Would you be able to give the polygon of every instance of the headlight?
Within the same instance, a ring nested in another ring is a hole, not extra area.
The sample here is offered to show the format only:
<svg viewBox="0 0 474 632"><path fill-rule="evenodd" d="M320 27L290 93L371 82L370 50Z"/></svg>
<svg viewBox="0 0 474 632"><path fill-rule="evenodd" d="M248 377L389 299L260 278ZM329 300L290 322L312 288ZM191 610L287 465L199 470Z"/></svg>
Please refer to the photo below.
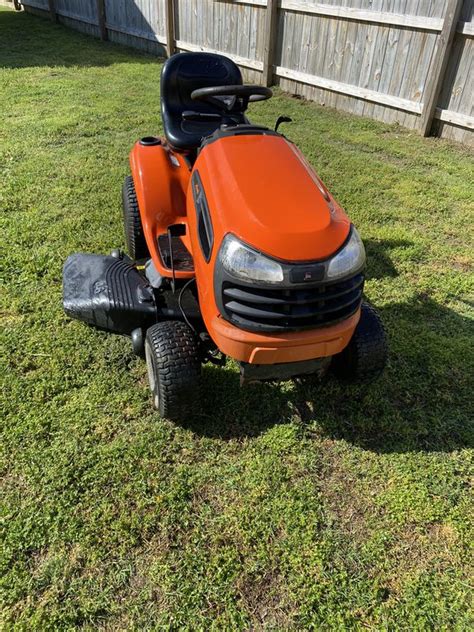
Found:
<svg viewBox="0 0 474 632"><path fill-rule="evenodd" d="M349 240L341 251L329 261L327 269L327 278L333 280L349 275L351 271L355 271L359 269L364 265L366 258L364 246L355 228L352 227Z"/></svg>
<svg viewBox="0 0 474 632"><path fill-rule="evenodd" d="M219 255L219 261L226 271L232 275L247 281L261 281L269 283L278 283L283 281L284 277L281 265L247 246L229 233L223 241Z"/></svg>

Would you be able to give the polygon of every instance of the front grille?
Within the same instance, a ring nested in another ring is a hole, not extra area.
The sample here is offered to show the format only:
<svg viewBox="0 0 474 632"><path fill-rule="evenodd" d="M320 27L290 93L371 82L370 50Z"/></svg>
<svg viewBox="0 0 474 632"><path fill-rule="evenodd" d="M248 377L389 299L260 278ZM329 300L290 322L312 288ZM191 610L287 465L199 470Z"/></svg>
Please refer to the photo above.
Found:
<svg viewBox="0 0 474 632"><path fill-rule="evenodd" d="M306 288L265 289L235 284L226 280L222 287L222 302L226 318L236 326L254 331L271 332L296 330L330 325L349 317L359 308L362 298L364 279L363 274L358 274L350 279Z"/></svg>

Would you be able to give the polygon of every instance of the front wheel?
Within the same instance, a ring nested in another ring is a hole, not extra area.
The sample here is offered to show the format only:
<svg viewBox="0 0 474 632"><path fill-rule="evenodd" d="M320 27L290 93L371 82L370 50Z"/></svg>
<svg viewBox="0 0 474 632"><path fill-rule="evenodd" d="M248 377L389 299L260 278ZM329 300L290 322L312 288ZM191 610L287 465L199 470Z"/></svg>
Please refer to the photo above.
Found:
<svg viewBox="0 0 474 632"><path fill-rule="evenodd" d="M374 308L363 302L361 309L361 314L359 322L347 347L340 353L333 357L331 368L335 375L340 379L347 382L357 382L368 383L373 381L379 377L386 366L388 353L386 337L382 321Z"/></svg>
<svg viewBox="0 0 474 632"><path fill-rule="evenodd" d="M188 325L179 321L165 321L152 326L147 330L145 345L145 351L150 389L153 397L153 404L162 417L175 421L185 420L199 403L199 388L201 368L201 363L198 342L195 335Z"/></svg>

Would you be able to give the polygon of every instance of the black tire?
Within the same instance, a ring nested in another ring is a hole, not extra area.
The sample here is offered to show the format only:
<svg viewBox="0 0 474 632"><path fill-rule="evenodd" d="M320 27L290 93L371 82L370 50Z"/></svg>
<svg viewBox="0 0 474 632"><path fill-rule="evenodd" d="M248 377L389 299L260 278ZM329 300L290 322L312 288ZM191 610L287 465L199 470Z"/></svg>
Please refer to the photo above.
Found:
<svg viewBox="0 0 474 632"><path fill-rule="evenodd" d="M147 331L145 343L145 351L150 387L153 397L153 404L162 417L175 421L186 420L198 406L201 364L198 342L195 335L188 325L179 321L165 321L152 326Z"/></svg>
<svg viewBox="0 0 474 632"><path fill-rule="evenodd" d="M361 316L352 338L348 346L333 358L331 369L338 378L347 382L370 383L381 375L386 365L388 353L386 337L382 321L374 308L363 302L361 310Z"/></svg>
<svg viewBox="0 0 474 632"><path fill-rule="evenodd" d="M134 260L144 259L149 257L149 252L144 235L134 184L131 176L126 176L122 190L123 208L123 215L125 239L129 255Z"/></svg>

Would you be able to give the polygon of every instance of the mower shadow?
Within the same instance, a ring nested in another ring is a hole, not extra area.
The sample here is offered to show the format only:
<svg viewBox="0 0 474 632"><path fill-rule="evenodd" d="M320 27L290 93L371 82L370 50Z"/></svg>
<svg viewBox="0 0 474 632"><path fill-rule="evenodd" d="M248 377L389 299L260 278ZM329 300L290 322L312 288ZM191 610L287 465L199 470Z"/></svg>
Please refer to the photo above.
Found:
<svg viewBox="0 0 474 632"><path fill-rule="evenodd" d="M322 432L331 438L342 439L366 449L380 453L419 451L449 451L474 446L474 426L471 413L472 381L469 377L468 367L473 335L472 322L426 297L419 295L409 302L391 305L379 310L388 333L390 356L389 366L381 380L367 387L345 386L334 381L308 389L300 388L295 405L300 409L302 421L315 421ZM307 401L314 402L314 415L309 414Z"/></svg>
<svg viewBox="0 0 474 632"><path fill-rule="evenodd" d="M198 434L223 439L256 437L273 425L291 422L301 424L302 432L309 436L314 434L343 440L378 453L425 451L448 451L474 446L474 426L471 414L472 381L469 377L468 365L472 356L473 325L471 321L420 293L405 303L395 303L379 309L389 337L390 361L387 370L375 384L365 387L341 384L331 377L320 383L300 380L280 384L264 383L240 387L238 371L229 364L223 369L208 365L204 368L202 414L187 426ZM366 241L373 278L396 277L397 271L388 254L393 248L409 246L409 241Z"/></svg>
<svg viewBox="0 0 474 632"><path fill-rule="evenodd" d="M62 67L99 67L130 61L130 49L110 42L105 43L89 35L72 30L60 24L54 24L45 17L41 17L29 13L0 10L0 67L7 68ZM150 56L133 49L133 63L160 64L159 58Z"/></svg>
<svg viewBox="0 0 474 632"><path fill-rule="evenodd" d="M368 265L366 273L366 280L388 278L393 278L398 276L398 272L389 254L392 250L402 248L407 248L411 246L412 242L400 239L379 240L369 239L364 239L364 244L368 261Z"/></svg>
<svg viewBox="0 0 474 632"><path fill-rule="evenodd" d="M426 298L419 296L405 304L395 304L379 310L388 332L390 351L390 363L382 379L369 386L343 385L331 377L320 383L300 380L281 384L265 383L240 387L238 370L228 365L225 369L208 366L204 367L202 413L187 427L198 434L225 440L257 436L273 425L291 422L301 424L303 434L342 439L368 450L380 453L422 451L449 451L474 446L474 428L469 414L472 389L468 375L466 350L473 333L470 321Z"/></svg>

